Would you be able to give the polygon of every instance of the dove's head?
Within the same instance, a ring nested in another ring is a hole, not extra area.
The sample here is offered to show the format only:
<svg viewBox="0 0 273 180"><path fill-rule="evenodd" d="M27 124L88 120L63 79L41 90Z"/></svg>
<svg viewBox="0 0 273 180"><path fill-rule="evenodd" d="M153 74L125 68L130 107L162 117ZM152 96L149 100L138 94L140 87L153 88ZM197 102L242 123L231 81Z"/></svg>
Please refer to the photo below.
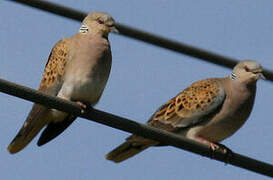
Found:
<svg viewBox="0 0 273 180"><path fill-rule="evenodd" d="M103 36L107 36L109 33L110 32L114 32L118 33L118 31L115 26L115 22L114 20L109 14L101 12L91 12L93 13L89 13L85 18L82 23L82 25L79 31L80 33L87 34L87 33L102 34Z"/></svg>
<svg viewBox="0 0 273 180"><path fill-rule="evenodd" d="M261 64L256 61L250 60L247 60L239 62L236 66L235 66L231 75L231 79L237 79L242 82L253 83L255 83L259 78L265 79L264 75L262 74L263 70Z"/></svg>

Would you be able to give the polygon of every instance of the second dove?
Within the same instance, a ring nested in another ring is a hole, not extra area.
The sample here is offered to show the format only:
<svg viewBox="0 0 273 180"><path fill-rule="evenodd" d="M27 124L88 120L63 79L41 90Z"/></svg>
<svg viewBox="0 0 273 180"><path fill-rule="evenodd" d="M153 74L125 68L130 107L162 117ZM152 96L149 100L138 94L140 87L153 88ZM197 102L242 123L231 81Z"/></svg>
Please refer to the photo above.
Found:
<svg viewBox="0 0 273 180"><path fill-rule="evenodd" d="M194 83L159 108L152 116L147 123L150 126L172 132L201 143L209 147L213 150L220 149L219 144L217 143L227 138L236 132L245 122L248 118L252 110L255 98L256 90L256 83L259 78L264 78L261 65L258 62L246 60L239 63L235 66L230 76L223 78L212 78L199 81ZM122 144L106 155L106 159L113 161L117 163L123 161L152 146L162 145L158 142L135 135L126 138L126 142Z"/></svg>

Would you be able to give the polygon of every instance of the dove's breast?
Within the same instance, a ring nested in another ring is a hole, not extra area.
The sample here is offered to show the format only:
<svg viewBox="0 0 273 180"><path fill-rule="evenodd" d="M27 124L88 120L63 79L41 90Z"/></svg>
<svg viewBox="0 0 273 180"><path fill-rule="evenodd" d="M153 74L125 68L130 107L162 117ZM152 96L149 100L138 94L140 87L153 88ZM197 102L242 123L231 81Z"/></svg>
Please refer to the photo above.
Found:
<svg viewBox="0 0 273 180"><path fill-rule="evenodd" d="M92 105L96 104L100 97L103 91L109 76L110 71L111 67L111 51L109 45L103 41L94 43L94 41L90 43L86 42L78 44L77 48L71 56L69 57L70 59L67 64L67 70L65 73L64 82L60 92L58 95L59 96L69 100L76 101L87 102Z"/></svg>
<svg viewBox="0 0 273 180"><path fill-rule="evenodd" d="M256 86L247 87L249 86L244 86L239 82L234 82L229 80L229 82L224 84L226 85L225 90L227 95L219 113L215 114L215 115L208 123L198 127L192 128L191 133L195 135L195 136L199 136L213 142L218 142L223 140L234 134L245 122L248 118L251 112L254 102L255 98ZM227 87L232 85L232 88Z"/></svg>

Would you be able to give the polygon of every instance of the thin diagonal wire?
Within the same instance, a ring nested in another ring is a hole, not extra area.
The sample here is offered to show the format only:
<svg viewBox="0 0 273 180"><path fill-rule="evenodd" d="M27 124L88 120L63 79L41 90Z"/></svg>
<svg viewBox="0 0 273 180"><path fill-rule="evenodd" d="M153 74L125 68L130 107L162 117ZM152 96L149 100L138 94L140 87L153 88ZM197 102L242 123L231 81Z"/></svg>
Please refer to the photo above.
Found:
<svg viewBox="0 0 273 180"><path fill-rule="evenodd" d="M212 52L179 42L162 37L154 34L137 29L136 28L117 23L117 27L120 32L120 34L138 40L164 48L180 53L190 56L212 63L229 68L233 68L239 61L230 57L220 55ZM53 3L45 1L39 0L9 0L16 2L43 10L59 15L78 21L82 21L87 14L83 12L70 8L66 7ZM273 71L271 70L265 69L264 72L265 77L270 81L273 81Z"/></svg>
<svg viewBox="0 0 273 180"><path fill-rule="evenodd" d="M130 120L125 118L121 117L105 112L99 110L93 109L84 113L81 113L81 108L75 103L58 98L52 96L46 95L33 89L26 87L1 79L0 80L0 91L23 99L48 106L48 107L75 114L76 115L87 119L99 123L121 130L132 133L167 144L171 145L175 147L208 157L211 157L211 152L209 148L201 144L194 141L190 140L169 132L158 129L139 123ZM228 159L228 162L226 162L227 158L225 153L219 152L215 152L213 158L219 161L231 164L235 166L243 168L254 172L268 176L273 177L273 165L260 161L250 158L246 156L235 153Z"/></svg>

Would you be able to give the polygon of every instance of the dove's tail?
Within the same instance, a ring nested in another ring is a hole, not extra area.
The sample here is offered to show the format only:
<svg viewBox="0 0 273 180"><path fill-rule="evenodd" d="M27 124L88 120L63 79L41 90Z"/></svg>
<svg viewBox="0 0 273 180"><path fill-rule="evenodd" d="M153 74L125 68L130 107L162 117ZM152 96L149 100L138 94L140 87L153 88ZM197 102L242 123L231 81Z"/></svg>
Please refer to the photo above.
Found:
<svg viewBox="0 0 273 180"><path fill-rule="evenodd" d="M126 142L122 144L110 152L105 156L106 159L118 163L127 159L137 154L151 146L154 146L158 144L158 142L133 135L128 138L127 138Z"/></svg>
<svg viewBox="0 0 273 180"><path fill-rule="evenodd" d="M38 146L41 146L47 143L59 135L67 128L73 123L76 118L76 116L72 115L68 115L65 119L59 122L50 122L47 126L43 131L37 143Z"/></svg>
<svg viewBox="0 0 273 180"><path fill-rule="evenodd" d="M7 148L10 153L13 154L18 152L24 148L39 132L47 123L48 122L48 118L46 117L48 113L49 109L43 106L36 104L35 103L32 109L29 114L27 119L18 133Z"/></svg>

